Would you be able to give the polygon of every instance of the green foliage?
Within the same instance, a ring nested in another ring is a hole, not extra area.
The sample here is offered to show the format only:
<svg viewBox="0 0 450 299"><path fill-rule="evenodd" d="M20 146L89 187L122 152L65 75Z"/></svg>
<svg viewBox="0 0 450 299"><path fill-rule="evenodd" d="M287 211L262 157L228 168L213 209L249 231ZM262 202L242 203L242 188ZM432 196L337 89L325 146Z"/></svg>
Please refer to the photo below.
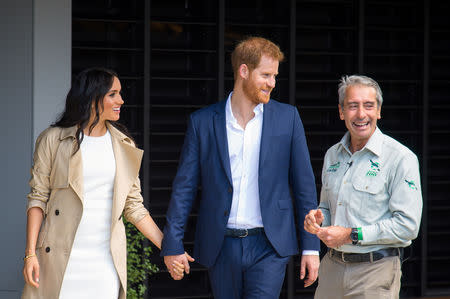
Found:
<svg viewBox="0 0 450 299"><path fill-rule="evenodd" d="M149 246L144 248L143 244L146 239L132 224L125 220L124 221L126 230L127 242L127 299L143 299L146 289L145 281L148 275L150 275L159 271L158 267L150 262L150 257L153 249Z"/></svg>

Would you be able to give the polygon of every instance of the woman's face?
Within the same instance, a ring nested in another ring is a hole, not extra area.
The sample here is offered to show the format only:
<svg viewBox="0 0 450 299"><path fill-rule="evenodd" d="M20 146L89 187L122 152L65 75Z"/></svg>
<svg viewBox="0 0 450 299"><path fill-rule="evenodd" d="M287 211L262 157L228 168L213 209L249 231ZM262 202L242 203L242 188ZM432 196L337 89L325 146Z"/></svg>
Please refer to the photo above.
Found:
<svg viewBox="0 0 450 299"><path fill-rule="evenodd" d="M120 92L121 92L121 85L119 79L116 77L114 77L112 86L108 92L105 96L102 101L103 105L103 110L100 104L99 109L100 113L99 117L101 122L110 121L115 121L119 120L120 116L120 110L121 106L124 102L122 99Z"/></svg>

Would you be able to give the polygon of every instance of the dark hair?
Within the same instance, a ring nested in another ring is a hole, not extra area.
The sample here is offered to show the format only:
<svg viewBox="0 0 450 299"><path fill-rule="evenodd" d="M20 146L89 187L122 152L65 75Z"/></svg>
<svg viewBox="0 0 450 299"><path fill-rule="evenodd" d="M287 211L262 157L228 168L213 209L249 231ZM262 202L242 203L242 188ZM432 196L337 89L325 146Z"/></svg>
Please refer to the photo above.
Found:
<svg viewBox="0 0 450 299"><path fill-rule="evenodd" d="M66 98L65 109L57 121L50 126L55 127L61 127L65 128L74 126L78 126L76 134L77 144L77 152L84 137L84 129L88 126L91 115L91 108L94 103L95 110L95 117L93 122L89 127L89 133L98 124L100 115L99 104L103 109L103 99L110 89L117 74L113 71L105 68L96 67L83 70L74 78L71 88L68 93ZM132 140L133 139L124 125L113 121L108 122Z"/></svg>

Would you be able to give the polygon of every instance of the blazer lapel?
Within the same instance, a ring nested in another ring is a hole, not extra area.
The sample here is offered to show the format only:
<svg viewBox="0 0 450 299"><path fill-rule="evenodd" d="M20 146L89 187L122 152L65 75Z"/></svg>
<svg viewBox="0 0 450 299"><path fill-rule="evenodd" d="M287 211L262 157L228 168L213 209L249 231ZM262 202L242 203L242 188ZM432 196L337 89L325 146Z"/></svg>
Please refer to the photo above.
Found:
<svg viewBox="0 0 450 299"><path fill-rule="evenodd" d="M138 176L143 154L143 150L138 149L132 145L127 141L127 137L111 125L107 124L112 137L112 143L116 166L116 171L114 183L113 196L112 219L112 226L120 216L124 208L126 199L131 186Z"/></svg>
<svg viewBox="0 0 450 299"><path fill-rule="evenodd" d="M223 101L218 104L216 109L216 113L214 117L214 127L217 145L220 160L222 164L223 168L230 183L232 183L231 170L229 156L226 126L225 107L226 101Z"/></svg>
<svg viewBox="0 0 450 299"><path fill-rule="evenodd" d="M273 107L270 102L264 105L263 118L263 122L261 136L260 148L259 169L259 177L261 177L261 172L265 162L267 158L269 158L271 143L273 141L271 137L274 135L273 132L275 124L275 118Z"/></svg>

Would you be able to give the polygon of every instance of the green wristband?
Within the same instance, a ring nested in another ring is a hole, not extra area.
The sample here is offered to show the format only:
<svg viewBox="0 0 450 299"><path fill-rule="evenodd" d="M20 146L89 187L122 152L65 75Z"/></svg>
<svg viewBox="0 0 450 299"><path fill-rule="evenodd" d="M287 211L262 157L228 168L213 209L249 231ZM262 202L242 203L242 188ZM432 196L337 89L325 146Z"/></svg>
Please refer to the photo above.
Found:
<svg viewBox="0 0 450 299"><path fill-rule="evenodd" d="M359 241L363 240L362 230L359 226L357 229L358 233L358 239Z"/></svg>

